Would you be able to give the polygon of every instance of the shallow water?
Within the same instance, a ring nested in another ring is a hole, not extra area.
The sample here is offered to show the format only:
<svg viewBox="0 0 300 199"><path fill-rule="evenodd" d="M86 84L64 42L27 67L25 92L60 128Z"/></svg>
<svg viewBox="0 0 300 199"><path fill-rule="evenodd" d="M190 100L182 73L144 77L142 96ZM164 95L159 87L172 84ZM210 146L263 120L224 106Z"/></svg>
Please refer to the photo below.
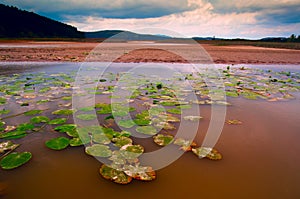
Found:
<svg viewBox="0 0 300 199"><path fill-rule="evenodd" d="M294 99L287 101L270 102L262 100L252 100L241 98L227 98L232 105L227 107L226 119L238 119L242 121L242 125L231 125L225 124L221 135L215 147L223 154L223 159L219 161L213 161L206 159L199 160L194 154L190 153L185 154L171 165L157 171L157 179L151 182L144 182L134 181L128 185L117 185L102 178L99 174L100 163L92 157L86 155L83 147L68 148L61 151L53 151L45 147L44 142L50 138L56 137L58 133L45 131L44 133L33 134L23 139L18 151L31 151L34 156L30 162L12 171L0 170L0 181L8 184L7 194L1 197L6 199L39 198L80 198L84 197L94 198L98 197L125 198L139 197L146 198L164 197L183 198L279 198L300 198L300 192L298 186L300 182L300 158L298 154L300 150L299 139L300 122L299 118L300 108L300 100L299 95ZM69 72L77 69L80 65L64 64L46 65L26 69L26 73L31 71L55 73L60 72ZM210 121L211 107L206 105L200 107L201 114L204 118L200 123L198 134L195 140L200 142L208 127ZM10 72L20 73L24 69ZM272 67L281 71L281 67ZM293 69L299 72L300 68L295 69L293 65ZM17 116L15 122L21 119ZM131 65L127 64L122 70Z"/></svg>

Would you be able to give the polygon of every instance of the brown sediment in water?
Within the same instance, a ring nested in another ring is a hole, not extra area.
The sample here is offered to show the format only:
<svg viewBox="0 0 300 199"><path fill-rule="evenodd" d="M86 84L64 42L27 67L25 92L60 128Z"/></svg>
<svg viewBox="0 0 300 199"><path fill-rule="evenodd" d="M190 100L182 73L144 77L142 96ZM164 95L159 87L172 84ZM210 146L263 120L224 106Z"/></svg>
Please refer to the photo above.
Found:
<svg viewBox="0 0 300 199"><path fill-rule="evenodd" d="M191 63L205 63L209 62L208 57L210 57L214 63L233 64L300 64L300 50L282 49L268 48L249 46L217 46L209 44L173 44L141 42L117 43L76 42L38 42L21 41L17 42L0 42L0 61L67 61L76 62L91 61L92 56L94 61L112 62L116 60L119 62L170 62L185 63L184 59ZM174 53L184 58L183 59L170 54ZM206 52L202 51L203 47Z"/></svg>

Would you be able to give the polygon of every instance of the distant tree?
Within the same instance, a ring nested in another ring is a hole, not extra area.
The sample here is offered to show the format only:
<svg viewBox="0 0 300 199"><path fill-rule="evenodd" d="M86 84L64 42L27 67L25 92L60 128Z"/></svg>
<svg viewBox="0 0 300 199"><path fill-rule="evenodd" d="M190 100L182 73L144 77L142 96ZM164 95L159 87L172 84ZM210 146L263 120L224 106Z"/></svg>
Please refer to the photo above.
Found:
<svg viewBox="0 0 300 199"><path fill-rule="evenodd" d="M295 42L296 40L296 35L294 34L292 34L288 39L289 42Z"/></svg>

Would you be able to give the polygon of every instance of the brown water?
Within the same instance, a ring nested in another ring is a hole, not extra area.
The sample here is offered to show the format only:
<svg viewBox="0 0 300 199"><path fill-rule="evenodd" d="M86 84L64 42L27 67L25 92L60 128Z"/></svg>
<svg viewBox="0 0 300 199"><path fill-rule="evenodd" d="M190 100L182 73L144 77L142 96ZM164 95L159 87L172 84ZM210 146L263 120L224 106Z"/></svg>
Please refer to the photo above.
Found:
<svg viewBox="0 0 300 199"><path fill-rule="evenodd" d="M299 154L300 148L299 142L300 138L300 102L299 98L284 102L269 102L258 100L250 100L239 98L229 98L229 102L234 106L228 106L226 119L238 119L242 121L242 125L225 125L216 147L223 155L223 159L219 161L213 161L206 159L199 159L191 153L185 154L179 159L164 169L157 171L157 180L150 182L133 181L130 185L118 185L104 179L100 176L98 171L101 165L97 160L85 154L84 147L68 148L62 151L52 151L44 146L44 142L51 137L57 137L56 133L49 132L33 134L27 137L25 142L30 144L24 144L18 149L22 151L29 150L34 155L30 162L17 169L10 171L0 171L0 180L8 184L7 194L0 198L6 199L51 198L146 198L258 198L270 198L274 199L289 198L300 198L300 158ZM201 114L204 118L200 123L199 131L196 139L200 140L207 128L209 123L210 110L209 106L201 106Z"/></svg>

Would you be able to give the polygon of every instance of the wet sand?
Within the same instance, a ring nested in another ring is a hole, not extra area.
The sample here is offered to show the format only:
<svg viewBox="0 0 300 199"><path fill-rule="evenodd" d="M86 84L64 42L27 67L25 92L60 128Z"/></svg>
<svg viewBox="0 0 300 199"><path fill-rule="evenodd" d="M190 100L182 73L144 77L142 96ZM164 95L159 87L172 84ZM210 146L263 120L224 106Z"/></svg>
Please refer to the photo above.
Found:
<svg viewBox="0 0 300 199"><path fill-rule="evenodd" d="M209 44L177 44L142 42L116 43L77 42L41 42L20 41L16 42L0 42L0 61L62 61L75 62L92 61L98 61L121 62L155 62L184 63L188 62L193 63L211 63L209 62L228 64L300 64L300 50L255 47L253 46L216 46Z"/></svg>

